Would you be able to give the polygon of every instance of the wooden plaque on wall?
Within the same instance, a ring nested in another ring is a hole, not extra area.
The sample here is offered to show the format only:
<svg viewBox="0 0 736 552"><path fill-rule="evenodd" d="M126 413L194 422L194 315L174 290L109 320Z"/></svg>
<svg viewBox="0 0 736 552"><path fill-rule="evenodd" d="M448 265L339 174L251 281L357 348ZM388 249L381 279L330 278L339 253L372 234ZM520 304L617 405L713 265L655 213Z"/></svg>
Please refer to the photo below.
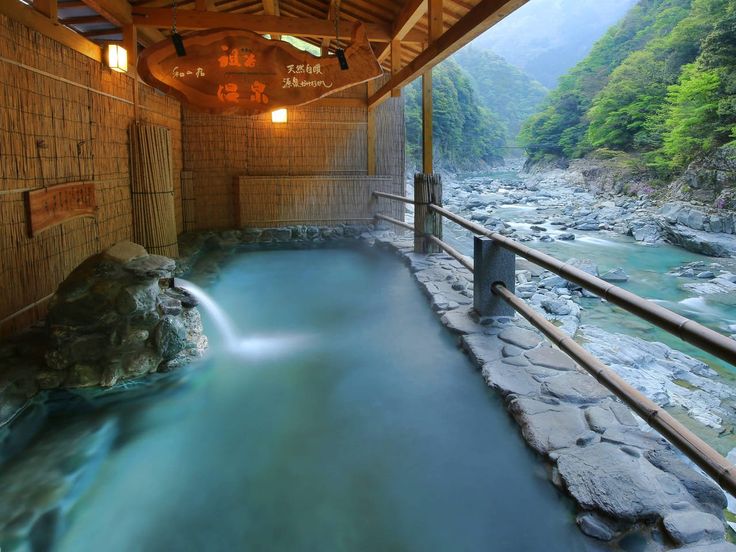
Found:
<svg viewBox="0 0 736 552"><path fill-rule="evenodd" d="M183 37L186 55L179 58L171 41L163 41L145 49L139 59L138 70L142 79L150 85L173 95L194 108L214 113L249 115L272 111L280 108L305 104L333 93L380 76L383 72L368 41L364 26L358 23L354 27L352 44L344 51L349 68L342 71L336 56L317 57L280 40L269 40L248 30L220 29L199 32Z"/></svg>
<svg viewBox="0 0 736 552"><path fill-rule="evenodd" d="M28 231L30 238L44 230L70 219L84 216L95 217L97 212L94 184L76 182L25 192L25 199Z"/></svg>

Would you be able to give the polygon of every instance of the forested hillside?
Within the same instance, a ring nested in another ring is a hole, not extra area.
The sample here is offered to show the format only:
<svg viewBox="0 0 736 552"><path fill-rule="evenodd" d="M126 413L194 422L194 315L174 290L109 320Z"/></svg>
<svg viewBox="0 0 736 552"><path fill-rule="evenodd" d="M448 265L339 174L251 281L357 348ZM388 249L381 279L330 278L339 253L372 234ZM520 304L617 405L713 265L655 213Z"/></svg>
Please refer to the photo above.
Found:
<svg viewBox="0 0 736 552"><path fill-rule="evenodd" d="M505 153L503 146L514 145L522 122L537 110L548 92L543 86L489 50L465 49L433 69L433 137L435 158L440 166L463 170L501 161ZM422 130L421 113L421 78L404 89L406 114L407 162L418 167L421 157Z"/></svg>
<svg viewBox="0 0 736 552"><path fill-rule="evenodd" d="M546 88L523 71L509 64L500 56L489 50L480 50L470 46L457 53L453 58L468 74L482 103L506 125L508 143L514 144L522 124L531 114L535 113L549 92Z"/></svg>
<svg viewBox="0 0 736 552"><path fill-rule="evenodd" d="M433 131L434 153L439 165L460 169L467 169L480 162L493 163L501 159L502 153L501 147L505 142L505 129L501 121L480 104L467 74L453 60L447 60L433 70ZM418 166L421 159L422 129L421 106L421 78L404 89L405 97L407 160Z"/></svg>
<svg viewBox="0 0 736 552"><path fill-rule="evenodd" d="M642 0L594 46L589 56L561 78L559 86L550 95L542 111L524 123L521 138L533 160L549 156L579 157L596 150L625 152L636 156L649 168L668 176L680 171L691 161L736 138L736 0Z"/></svg>

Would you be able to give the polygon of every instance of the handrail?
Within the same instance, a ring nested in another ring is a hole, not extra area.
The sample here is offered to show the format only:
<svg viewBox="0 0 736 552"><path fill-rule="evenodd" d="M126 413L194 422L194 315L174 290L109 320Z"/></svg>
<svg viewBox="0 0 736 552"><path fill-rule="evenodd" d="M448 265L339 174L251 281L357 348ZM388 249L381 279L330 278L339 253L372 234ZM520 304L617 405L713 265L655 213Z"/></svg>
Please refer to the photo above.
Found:
<svg viewBox="0 0 736 552"><path fill-rule="evenodd" d="M736 341L652 302L550 256L530 248L496 232L492 232L481 226L461 217L442 207L430 203L429 208L474 233L488 237L503 247L528 260L586 289L641 318L716 356L725 361L736 366Z"/></svg>
<svg viewBox="0 0 736 552"><path fill-rule="evenodd" d="M414 232L414 226L394 218L385 215L379 214L375 214L375 218L386 221L406 229Z"/></svg>
<svg viewBox="0 0 736 552"><path fill-rule="evenodd" d="M377 191L372 191L373 195L377 197L381 197L394 200L403 202L409 204L416 205L415 201L409 198L390 193Z"/></svg>
<svg viewBox="0 0 736 552"><path fill-rule="evenodd" d="M557 346L638 414L653 428L666 438L716 481L724 489L736 497L736 467L666 411L636 389L566 334L548 321L501 283L493 283L491 290L525 318ZM545 254L525 246L505 236L488 230L435 204L429 204L428 208L476 234L487 237L506 249L544 268L597 294L628 311L729 362L736 365L736 342L695 322ZM474 274L474 263L435 235L424 236L456 259ZM375 217L414 230L413 226L380 214Z"/></svg>
<svg viewBox="0 0 736 552"><path fill-rule="evenodd" d="M659 432L705 471L724 489L736 497L736 469L732 464L696 435L659 406L628 383L616 373L559 329L501 284L493 284L492 290L510 305L563 351L638 414L653 428Z"/></svg>

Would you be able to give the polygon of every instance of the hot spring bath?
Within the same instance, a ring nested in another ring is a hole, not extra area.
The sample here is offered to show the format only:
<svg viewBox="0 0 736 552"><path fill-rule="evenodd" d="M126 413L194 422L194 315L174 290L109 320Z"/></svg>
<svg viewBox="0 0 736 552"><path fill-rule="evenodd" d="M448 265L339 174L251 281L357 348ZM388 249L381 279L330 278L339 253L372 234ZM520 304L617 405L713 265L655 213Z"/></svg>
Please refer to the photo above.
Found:
<svg viewBox="0 0 736 552"><path fill-rule="evenodd" d="M207 291L233 322L236 347L207 312L202 312L211 347L207 359L187 370L167 392L94 403L94 408L64 407L64 414L52 417L27 449L32 452L70 427L103 427L107 432L88 456L95 465L79 478L75 501L58 505L66 522L48 525L59 537L55 546L65 551L192 550L527 550L585 550L586 542L575 526L572 504L548 482L545 465L528 449L503 406L428 307L407 269L391 255L366 248L248 251L228 259L217 282ZM31 474L37 469L64 471L63 457L57 466L45 455L19 453L0 477L0 485L14 484L8 478Z"/></svg>

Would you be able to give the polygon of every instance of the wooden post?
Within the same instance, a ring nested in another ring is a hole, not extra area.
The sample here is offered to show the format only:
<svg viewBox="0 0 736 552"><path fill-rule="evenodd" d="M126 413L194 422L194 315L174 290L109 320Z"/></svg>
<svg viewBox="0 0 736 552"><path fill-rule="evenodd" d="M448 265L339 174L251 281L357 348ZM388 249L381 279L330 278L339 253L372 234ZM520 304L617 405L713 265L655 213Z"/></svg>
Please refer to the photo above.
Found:
<svg viewBox="0 0 736 552"><path fill-rule="evenodd" d="M367 112L367 175L376 175L376 131L375 110L368 107ZM367 82L367 92L368 98L375 90L375 81L372 80Z"/></svg>
<svg viewBox="0 0 736 552"><path fill-rule="evenodd" d="M414 178L414 195L415 205L414 226L415 230L414 249L415 253L436 253L441 251L440 247L429 240L425 236L434 236L442 240L442 220L441 215L428 209L428 205L432 203L442 207L442 189L441 176L437 174L416 174Z"/></svg>
<svg viewBox="0 0 736 552"><path fill-rule="evenodd" d="M492 286L497 283L502 283L513 293L515 289L515 253L505 249L489 238L475 236L474 241L474 309L481 317L496 316L514 316L515 312L513 308L500 297L493 293Z"/></svg>
<svg viewBox="0 0 736 552"><path fill-rule="evenodd" d="M393 78L402 68L402 45L400 40L392 40L390 44L391 58L391 74ZM401 97L401 88L396 88L391 91L391 97ZM368 97L372 96L372 92Z"/></svg>
<svg viewBox="0 0 736 552"><path fill-rule="evenodd" d="M432 139L433 115L432 92L432 71L431 69L422 74L422 108L423 130L423 173L428 174L433 173L433 143ZM429 34L428 35L429 42L428 47L442 35L444 30L443 15L443 0L429 0L428 9Z"/></svg>

